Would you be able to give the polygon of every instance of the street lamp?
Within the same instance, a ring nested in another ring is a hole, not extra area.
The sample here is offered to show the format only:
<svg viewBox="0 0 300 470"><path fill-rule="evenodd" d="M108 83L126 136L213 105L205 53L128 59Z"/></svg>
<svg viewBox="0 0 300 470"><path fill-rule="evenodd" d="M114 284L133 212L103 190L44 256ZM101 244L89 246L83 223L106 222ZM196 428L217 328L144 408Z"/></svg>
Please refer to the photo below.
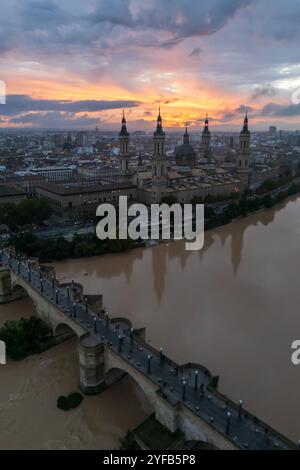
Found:
<svg viewBox="0 0 300 470"><path fill-rule="evenodd" d="M231 414L230 412L229 412L227 412L227 416L226 431L227 436L230 432L230 428Z"/></svg>
<svg viewBox="0 0 300 470"><path fill-rule="evenodd" d="M86 296L85 299L85 312L88 313L88 300Z"/></svg>
<svg viewBox="0 0 300 470"><path fill-rule="evenodd" d="M241 399L239 402L239 410L238 415L240 421L242 417L243 404L243 402Z"/></svg>
<svg viewBox="0 0 300 470"><path fill-rule="evenodd" d="M133 328L130 328L130 342L132 347L133 345L134 340L133 331L134 331Z"/></svg>
<svg viewBox="0 0 300 470"><path fill-rule="evenodd" d="M94 317L94 332L97 333L97 319L98 318Z"/></svg>
<svg viewBox="0 0 300 470"><path fill-rule="evenodd" d="M52 289L54 289L55 285L55 279L53 274L52 276Z"/></svg>
<svg viewBox="0 0 300 470"><path fill-rule="evenodd" d="M56 289L55 294L55 299L57 305L58 303L58 289Z"/></svg>
<svg viewBox="0 0 300 470"><path fill-rule="evenodd" d="M69 301L70 299L70 290L68 285L67 287L67 297Z"/></svg>
<svg viewBox="0 0 300 470"><path fill-rule="evenodd" d="M186 400L186 382L187 381L183 380L182 385L182 399L184 403Z"/></svg>
<svg viewBox="0 0 300 470"><path fill-rule="evenodd" d="M74 316L76 319L76 302L74 302L73 305L73 310Z"/></svg>
<svg viewBox="0 0 300 470"><path fill-rule="evenodd" d="M152 357L153 356L149 355L147 357L147 372L149 376L151 373L151 361Z"/></svg>
<svg viewBox="0 0 300 470"><path fill-rule="evenodd" d="M197 369L195 372L195 384L194 386L195 388L196 393L198 389L198 380L199 372Z"/></svg>
<svg viewBox="0 0 300 470"><path fill-rule="evenodd" d="M163 349L161 346L160 351L160 364L161 368L162 368L164 364L164 360Z"/></svg>
<svg viewBox="0 0 300 470"><path fill-rule="evenodd" d="M123 338L120 334L118 337L119 341L119 347L118 349L120 354L122 352L122 348Z"/></svg>
<svg viewBox="0 0 300 470"><path fill-rule="evenodd" d="M109 326L109 315L107 311L105 312L106 322L106 328L110 327Z"/></svg>
<svg viewBox="0 0 300 470"><path fill-rule="evenodd" d="M43 284L43 280L41 277L40 281L40 285L41 291L42 293L44 289Z"/></svg>

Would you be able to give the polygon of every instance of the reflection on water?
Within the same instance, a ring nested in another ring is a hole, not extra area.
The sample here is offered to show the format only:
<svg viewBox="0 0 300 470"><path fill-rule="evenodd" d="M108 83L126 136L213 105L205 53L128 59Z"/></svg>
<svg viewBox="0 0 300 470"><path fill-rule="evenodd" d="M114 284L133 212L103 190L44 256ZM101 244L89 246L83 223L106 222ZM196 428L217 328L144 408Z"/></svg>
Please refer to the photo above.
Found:
<svg viewBox="0 0 300 470"><path fill-rule="evenodd" d="M298 394L300 387L300 370L290 364L290 344L300 336L300 318L298 314L300 267L300 200L294 199L271 210L259 213L206 234L205 247L201 252L186 252L184 242L165 244L149 249L140 249L120 254L82 260L74 260L56 264L58 277L63 280L74 278L84 285L87 293L92 294L103 293L106 306L112 315L129 317L136 327L146 327L147 337L155 347L163 346L171 357L182 363L189 361L203 363L215 374L221 376L220 389L236 400L243 399L250 410L296 440L300 438L300 425L294 417L300 413Z"/></svg>

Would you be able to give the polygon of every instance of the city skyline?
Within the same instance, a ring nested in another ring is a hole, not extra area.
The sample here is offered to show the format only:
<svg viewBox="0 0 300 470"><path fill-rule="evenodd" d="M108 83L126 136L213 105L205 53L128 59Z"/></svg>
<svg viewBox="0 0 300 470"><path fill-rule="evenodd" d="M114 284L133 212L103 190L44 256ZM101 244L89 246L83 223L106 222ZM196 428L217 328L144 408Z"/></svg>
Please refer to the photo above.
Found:
<svg viewBox="0 0 300 470"><path fill-rule="evenodd" d="M79 1L27 1L13 0L3 2L1 19L0 80L5 82L7 89L6 105L0 105L0 128L14 127L60 129L91 129L98 126L100 130L118 130L123 107L132 131L139 130L151 131L157 115L157 108L162 106L165 130L177 130L187 123L191 132L201 130L207 112L212 129L219 131L239 131L244 114L248 110L253 131L267 130L271 124L286 130L299 130L300 106L291 97L300 87L300 65L298 55L300 0L289 0L286 4L273 0L271 11L267 0L217 0L195 4L189 0L157 1L116 0L108 1L89 0L83 4Z"/></svg>

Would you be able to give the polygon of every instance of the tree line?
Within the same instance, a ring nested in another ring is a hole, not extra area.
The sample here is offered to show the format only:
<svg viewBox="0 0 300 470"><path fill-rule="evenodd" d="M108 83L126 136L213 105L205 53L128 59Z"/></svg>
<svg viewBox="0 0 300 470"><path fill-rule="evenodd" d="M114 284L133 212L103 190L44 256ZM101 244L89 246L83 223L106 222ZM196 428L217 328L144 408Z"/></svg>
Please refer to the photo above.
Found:
<svg viewBox="0 0 300 470"><path fill-rule="evenodd" d="M10 203L5 203L0 205L0 223L8 226L10 230L15 231L19 228L35 224L40 225L49 218L52 212L48 201L44 198L38 198L34 199L23 199L20 203L16 204Z"/></svg>

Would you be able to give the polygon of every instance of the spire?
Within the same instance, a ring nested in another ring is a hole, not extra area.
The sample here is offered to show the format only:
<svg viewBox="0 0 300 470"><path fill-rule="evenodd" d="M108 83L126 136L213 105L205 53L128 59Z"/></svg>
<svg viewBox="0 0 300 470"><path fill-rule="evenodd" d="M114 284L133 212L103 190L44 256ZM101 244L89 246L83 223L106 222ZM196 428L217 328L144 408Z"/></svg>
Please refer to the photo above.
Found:
<svg viewBox="0 0 300 470"><path fill-rule="evenodd" d="M208 115L206 114L205 124L204 131L202 132L207 133L211 132L209 130L209 126Z"/></svg>
<svg viewBox="0 0 300 470"><path fill-rule="evenodd" d="M247 109L246 114L244 121L244 124L243 128L242 133L249 133L248 124L249 123L248 116L248 111Z"/></svg>
<svg viewBox="0 0 300 470"><path fill-rule="evenodd" d="M119 134L119 136L123 136L128 137L129 135L129 134L127 130L127 126L126 122L125 113L123 109L122 120L122 125L121 130Z"/></svg>
<svg viewBox="0 0 300 470"><path fill-rule="evenodd" d="M157 126L156 130L155 135L165 135L164 131L163 130L162 124L162 120L160 108L159 106L159 112L157 120Z"/></svg>
<svg viewBox="0 0 300 470"><path fill-rule="evenodd" d="M188 145L189 144L189 140L188 127L186 123L186 128L183 138L183 143L184 145Z"/></svg>

